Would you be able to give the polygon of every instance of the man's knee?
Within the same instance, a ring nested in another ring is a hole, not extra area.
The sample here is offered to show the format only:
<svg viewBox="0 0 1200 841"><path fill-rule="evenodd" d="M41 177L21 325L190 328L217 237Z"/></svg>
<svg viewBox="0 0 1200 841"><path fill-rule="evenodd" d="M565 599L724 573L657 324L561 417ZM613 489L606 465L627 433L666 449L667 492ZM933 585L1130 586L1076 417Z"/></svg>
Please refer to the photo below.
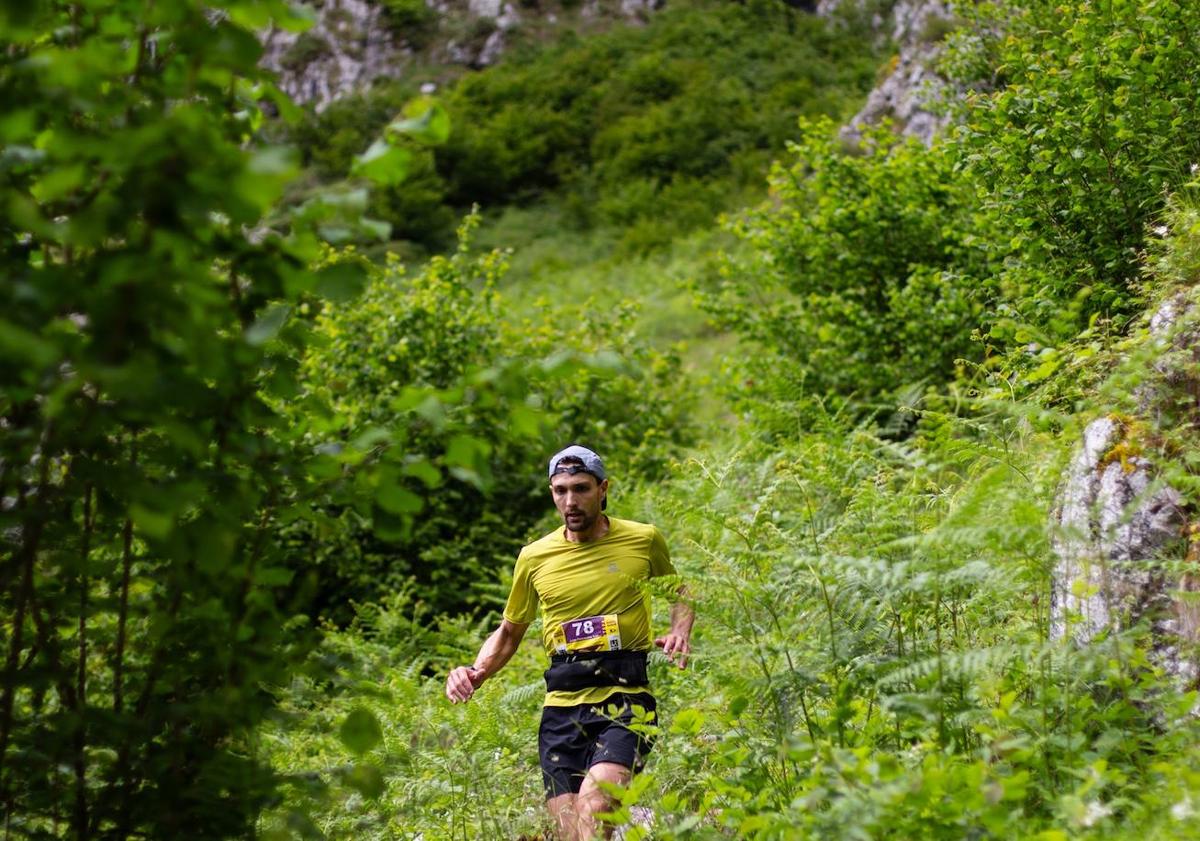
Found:
<svg viewBox="0 0 1200 841"><path fill-rule="evenodd" d="M631 770L628 766L613 762L599 762L590 767L584 781L585 787L591 780L595 784L600 782L618 785L626 785L631 777Z"/></svg>
<svg viewBox="0 0 1200 841"><path fill-rule="evenodd" d="M591 766L582 784L579 794L577 807L581 812L585 810L590 814L607 810L610 797L603 785L623 786L628 784L631 778L631 768L616 763L602 762Z"/></svg>

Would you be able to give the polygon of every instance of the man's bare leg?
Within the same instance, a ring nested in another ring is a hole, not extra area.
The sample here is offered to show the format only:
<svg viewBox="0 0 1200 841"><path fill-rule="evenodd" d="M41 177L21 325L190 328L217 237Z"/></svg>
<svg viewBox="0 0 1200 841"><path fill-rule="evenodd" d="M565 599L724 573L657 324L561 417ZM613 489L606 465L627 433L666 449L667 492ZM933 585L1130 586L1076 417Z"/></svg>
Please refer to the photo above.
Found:
<svg viewBox="0 0 1200 841"><path fill-rule="evenodd" d="M576 810L577 795L572 793L566 793L547 799L546 807L554 822L556 838L562 841L578 841L578 818Z"/></svg>
<svg viewBox="0 0 1200 841"><path fill-rule="evenodd" d="M616 763L601 762L591 766L582 784L574 805L578 816L578 838L582 841L593 838L597 831L597 821L595 817L597 813L610 811L614 804L612 799L600 786L600 782L623 786L629 783L632 774L628 767ZM602 838L610 838L612 826L606 824L602 828Z"/></svg>

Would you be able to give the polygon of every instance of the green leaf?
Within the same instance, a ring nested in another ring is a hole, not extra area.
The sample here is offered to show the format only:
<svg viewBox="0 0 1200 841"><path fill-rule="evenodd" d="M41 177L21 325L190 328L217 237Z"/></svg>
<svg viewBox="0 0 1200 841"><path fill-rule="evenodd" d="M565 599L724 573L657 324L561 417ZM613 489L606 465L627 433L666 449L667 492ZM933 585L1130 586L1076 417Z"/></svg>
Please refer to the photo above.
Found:
<svg viewBox="0 0 1200 841"><path fill-rule="evenodd" d="M599 370L614 373L626 373L632 370L625 360L617 352L610 350L601 350L591 355L588 361L591 366Z"/></svg>
<svg viewBox="0 0 1200 841"><path fill-rule="evenodd" d="M224 9L234 23L250 30L262 30L272 25L289 32L301 32L311 27L316 19L316 13L306 4L279 1L265 2L261 0L242 0L242 2L230 3Z"/></svg>
<svg viewBox="0 0 1200 841"><path fill-rule="evenodd" d="M405 517L396 517L380 509L372 519L371 530L374 537L385 542L398 543L403 543L411 539L413 530L413 524L411 516Z"/></svg>
<svg viewBox="0 0 1200 841"><path fill-rule="evenodd" d="M375 501L382 509L392 514L401 516L415 514L422 510L424 506L424 500L416 494L400 485L393 482L386 482L376 489Z"/></svg>
<svg viewBox="0 0 1200 841"><path fill-rule="evenodd" d="M445 454L446 463L450 465L472 468L476 467L481 458L488 451L488 445L483 441L473 436L459 434L453 437L448 443Z"/></svg>
<svg viewBox="0 0 1200 841"><path fill-rule="evenodd" d="M436 428L440 428L445 422L448 416L446 404L436 395L429 395L414 407L413 411Z"/></svg>
<svg viewBox="0 0 1200 841"><path fill-rule="evenodd" d="M740 695L733 698L730 703L729 710L729 715L731 719L735 719L745 710L748 705L748 699L744 696Z"/></svg>
<svg viewBox="0 0 1200 841"><path fill-rule="evenodd" d="M84 183L90 175L82 164L77 163L52 169L32 186L30 191L37 200L44 203L60 199L70 194Z"/></svg>
<svg viewBox="0 0 1200 841"><path fill-rule="evenodd" d="M352 300L362 293L367 281L367 273L365 268L357 262L340 262L325 267L316 273L315 293L338 303L344 303Z"/></svg>
<svg viewBox="0 0 1200 841"><path fill-rule="evenodd" d="M361 755L372 749L382 741L383 737L382 728L377 718L371 711L360 707L350 712L339 729L339 738L345 747L355 754Z"/></svg>
<svg viewBox="0 0 1200 841"><path fill-rule="evenodd" d="M411 151L402 147L392 145L382 138L374 142L362 155L355 158L351 171L353 175L367 178L377 184L385 186L393 186L402 182L408 176L413 156Z"/></svg>
<svg viewBox="0 0 1200 841"><path fill-rule="evenodd" d="M392 229L392 225L388 222L367 217L362 217L359 221L359 225L365 234L381 241L385 241L390 237Z"/></svg>
<svg viewBox="0 0 1200 841"><path fill-rule="evenodd" d="M270 587L286 586L291 582L294 576L294 571L292 570L280 567L264 567L256 570L253 576L255 583L265 586Z"/></svg>
<svg viewBox="0 0 1200 841"><path fill-rule="evenodd" d="M386 790L386 784L381 770L376 766L369 764L356 764L345 775L346 784L358 791L365 798L369 800L376 800L383 796Z"/></svg>
<svg viewBox="0 0 1200 841"><path fill-rule="evenodd" d="M253 346L261 346L275 337L283 326L291 312L291 307L284 304L276 304L267 308L252 325L245 330L244 338L247 343Z"/></svg>
<svg viewBox="0 0 1200 841"><path fill-rule="evenodd" d="M259 176L291 177L299 171L299 158L295 149L285 146L267 146L253 150L246 163L246 170Z"/></svg>
<svg viewBox="0 0 1200 841"><path fill-rule="evenodd" d="M349 445L351 450L367 452L381 445L390 443L393 435L387 430L380 427L368 427L351 441Z"/></svg>
<svg viewBox="0 0 1200 841"><path fill-rule="evenodd" d="M6 321L0 321L0 359L30 364L39 368L52 364L57 356L54 344L23 328Z"/></svg>
<svg viewBox="0 0 1200 841"><path fill-rule="evenodd" d="M406 464L403 468L404 475L412 476L422 481L426 487L431 489L440 486L442 482L442 477L440 472L427 460L423 459Z"/></svg>
<svg viewBox="0 0 1200 841"><path fill-rule="evenodd" d="M234 24L252 30L266 29L272 22L271 10L265 3L237 2L228 4L225 13Z"/></svg>
<svg viewBox="0 0 1200 841"><path fill-rule="evenodd" d="M699 734L704 722L704 716L702 712L694 708L686 708L676 713L672 722L670 730L674 733L681 733L691 735Z"/></svg>
<svg viewBox="0 0 1200 841"><path fill-rule="evenodd" d="M330 455L322 453L311 458L305 464L305 468L309 476L319 481L327 480L339 477L342 472L342 465L339 460Z"/></svg>
<svg viewBox="0 0 1200 841"><path fill-rule="evenodd" d="M290 96L275 84L264 80L256 86L254 95L256 99L266 99L275 105L281 119L289 126L298 124L304 115L303 109L296 105Z"/></svg>
<svg viewBox="0 0 1200 841"><path fill-rule="evenodd" d="M542 415L537 409L525 404L515 404L510 413L510 422L514 431L520 436L531 437L536 436L539 432Z"/></svg>
<svg viewBox="0 0 1200 841"><path fill-rule="evenodd" d="M463 482L471 485L480 490L485 490L487 484L479 472L469 468L454 466L449 469L449 473L456 478Z"/></svg>
<svg viewBox="0 0 1200 841"><path fill-rule="evenodd" d="M168 536L174 527L174 520L170 515L152 510L138 503L133 503L129 510L130 517L139 532L151 538L162 539Z"/></svg>
<svg viewBox="0 0 1200 841"><path fill-rule="evenodd" d="M234 180L231 186L234 193L260 213L265 212L281 198L285 186L299 172L298 159L294 150L286 147L275 146L257 149L248 156L244 170Z"/></svg>
<svg viewBox="0 0 1200 841"><path fill-rule="evenodd" d="M432 145L439 145L445 143L450 134L450 121L448 113L436 100L428 97L421 97L409 103L403 110L403 117L392 122L387 128L387 132L407 135L420 142Z"/></svg>

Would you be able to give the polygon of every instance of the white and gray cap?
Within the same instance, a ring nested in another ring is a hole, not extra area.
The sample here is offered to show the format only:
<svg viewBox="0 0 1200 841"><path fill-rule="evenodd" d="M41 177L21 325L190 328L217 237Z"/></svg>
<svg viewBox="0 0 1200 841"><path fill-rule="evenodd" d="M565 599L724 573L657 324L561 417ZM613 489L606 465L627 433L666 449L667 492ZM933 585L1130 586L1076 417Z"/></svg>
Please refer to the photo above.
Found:
<svg viewBox="0 0 1200 841"><path fill-rule="evenodd" d="M578 445L571 445L558 452L550 459L548 474L551 478L557 473L563 472L572 473L583 471L592 474L599 481L603 481L608 477L602 460L596 453L589 449ZM561 461L568 458L578 459L582 467L571 465L560 465Z"/></svg>

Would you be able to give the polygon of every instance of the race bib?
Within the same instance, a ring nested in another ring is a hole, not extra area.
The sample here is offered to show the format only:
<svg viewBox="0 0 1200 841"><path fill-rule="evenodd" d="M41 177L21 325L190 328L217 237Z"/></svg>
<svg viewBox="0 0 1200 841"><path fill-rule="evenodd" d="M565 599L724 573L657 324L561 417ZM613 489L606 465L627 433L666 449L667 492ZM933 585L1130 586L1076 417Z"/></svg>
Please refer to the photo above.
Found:
<svg viewBox="0 0 1200 841"><path fill-rule="evenodd" d="M561 653L571 653L588 651L615 650L621 649L621 639L617 614L608 614L574 619L562 623L556 633L556 649Z"/></svg>

